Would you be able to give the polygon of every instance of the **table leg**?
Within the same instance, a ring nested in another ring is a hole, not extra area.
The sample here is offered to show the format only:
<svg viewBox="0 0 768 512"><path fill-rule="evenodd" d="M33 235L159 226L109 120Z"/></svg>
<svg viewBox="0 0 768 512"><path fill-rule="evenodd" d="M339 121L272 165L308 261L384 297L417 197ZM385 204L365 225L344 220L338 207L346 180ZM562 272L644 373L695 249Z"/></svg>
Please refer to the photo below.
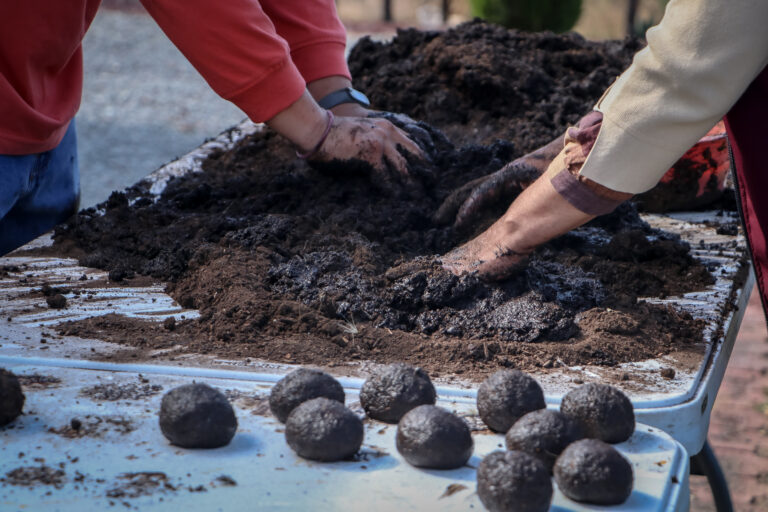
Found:
<svg viewBox="0 0 768 512"><path fill-rule="evenodd" d="M706 476L713 496L716 509L719 512L733 512L733 507L727 482L721 467L708 441L705 441L703 448L699 453L691 457L691 474Z"/></svg>

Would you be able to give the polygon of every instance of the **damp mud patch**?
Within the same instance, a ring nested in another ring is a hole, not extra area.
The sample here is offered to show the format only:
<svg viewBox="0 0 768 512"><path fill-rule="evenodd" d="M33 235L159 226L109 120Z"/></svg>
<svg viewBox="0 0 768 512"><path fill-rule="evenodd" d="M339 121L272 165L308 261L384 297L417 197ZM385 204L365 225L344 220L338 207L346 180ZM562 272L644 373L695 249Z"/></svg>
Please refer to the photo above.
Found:
<svg viewBox="0 0 768 512"><path fill-rule="evenodd" d="M671 307L638 302L638 296L666 297L703 289L714 281L707 269L691 257L688 244L675 235L650 228L629 204L536 250L525 270L500 283L486 283L471 275L456 277L440 267L439 256L477 233L507 206L502 203L470 232L459 233L434 219L443 200L464 183L496 170L524 152L547 142L586 112L635 51L635 42L588 43L575 35L523 34L474 21L442 34L404 31L391 44L372 47L379 54L400 55L405 69L419 51L440 55L437 38L457 43L442 45L446 62L457 57L459 48L482 61L487 57L479 48L498 50L514 67L479 67L471 73L497 73L486 80L512 95L504 130L493 131L504 138L485 145L463 145L487 123L483 116L455 120L467 138L454 135L450 123L423 116L449 133L455 144L431 124L403 125L428 151L430 162L410 161L410 172L419 185L391 190L373 182L363 166L351 170L335 164L314 168L296 159L291 145L268 131L243 138L230 151L214 153L203 163L203 171L172 180L160 197L153 196L145 180L94 208L84 210L55 231L56 250L79 259L81 265L148 276L167 282L167 292L184 307L198 309L201 317L176 323L172 332L160 324L110 315L62 325L61 332L153 349L164 348L229 357L249 357L300 364L336 365L366 360L382 363L404 362L424 368L434 375L458 374L476 380L501 367L528 369L581 364L613 365L690 349L702 339L702 323ZM406 99L420 97L421 75L414 72L391 91L410 90L411 94L390 95L382 107L419 117L420 111L409 110ZM354 50L349 63L363 81L370 52ZM476 99L491 95L479 80L453 85L475 91ZM469 103L437 105L441 111L462 111ZM543 106L551 104L564 113L555 115ZM407 42L412 51L396 50ZM547 115L530 115L537 108Z"/></svg>

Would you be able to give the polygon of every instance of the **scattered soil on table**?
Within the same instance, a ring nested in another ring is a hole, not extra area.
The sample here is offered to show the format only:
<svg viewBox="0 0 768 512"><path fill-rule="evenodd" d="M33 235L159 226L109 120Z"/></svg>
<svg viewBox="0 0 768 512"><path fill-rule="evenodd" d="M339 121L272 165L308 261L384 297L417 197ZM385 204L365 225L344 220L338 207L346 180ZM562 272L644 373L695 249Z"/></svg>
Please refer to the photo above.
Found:
<svg viewBox="0 0 768 512"><path fill-rule="evenodd" d="M421 89L425 80L411 56L428 52L434 62L459 62L463 70L452 76L441 72L442 88L455 87L457 95L477 102L448 102L423 110L472 116L447 121L421 116L450 131L453 123L469 135L488 125L491 113L504 111L507 142L456 147L431 126L406 127L431 154L431 163L410 162L412 174L422 185L391 194L370 181L366 169L331 164L317 170L296 159L292 147L272 133L259 133L242 140L230 151L213 154L203 165L204 172L173 180L156 202L146 181L112 197L96 209L86 209L56 231L56 250L78 257L82 265L149 276L168 282L168 291L183 307L199 309L200 319L175 323L173 331L154 323L108 316L64 325L62 332L149 348L168 348L233 357L256 357L283 362L324 365L363 360L411 363L437 375L458 373L475 380L502 366L525 369L580 364L608 365L651 358L700 342L702 323L669 307L637 303L638 296L669 296L700 289L713 282L709 271L690 257L688 245L677 237L647 227L630 204L538 249L525 270L501 283L485 283L473 275L457 277L440 268L438 256L479 231L460 233L431 220L442 202L458 186L496 170L513 158L550 140L589 109L611 79L627 64L638 43L589 43L574 35L522 34L473 21L441 35L406 31L389 46L367 42L351 56L351 67L363 81L369 58L400 58L407 75L385 87L392 93L383 108L419 115L423 112L407 109L410 100L430 101ZM503 211L504 203L487 220Z"/></svg>
<svg viewBox="0 0 768 512"><path fill-rule="evenodd" d="M58 428L50 427L48 431L66 438L73 439L85 437L101 437L106 433L112 431L124 435L134 431L136 427L130 419L123 416L108 416L86 415L82 417L72 418L69 423Z"/></svg>
<svg viewBox="0 0 768 512"><path fill-rule="evenodd" d="M47 389L53 387L58 387L61 383L61 379L57 377L37 374L31 374L27 375L17 375L19 382L24 389L34 390Z"/></svg>
<svg viewBox="0 0 768 512"><path fill-rule="evenodd" d="M106 491L106 496L110 498L120 499L127 498L137 498L143 496L150 496L157 492L173 492L177 491L178 485L173 484L164 472L148 472L140 472L124 473L118 476L118 482L110 489Z"/></svg>
<svg viewBox="0 0 768 512"><path fill-rule="evenodd" d="M138 400L153 396L161 392L163 388L159 385L132 383L119 384L115 383L110 383L106 384L99 384L81 389L79 394L86 397L96 400L114 401L121 400Z"/></svg>
<svg viewBox="0 0 768 512"><path fill-rule="evenodd" d="M66 481L66 473L61 469L57 469L44 465L37 466L19 467L7 472L3 478L0 478L0 482L5 484L21 486L51 485L58 489L62 487Z"/></svg>

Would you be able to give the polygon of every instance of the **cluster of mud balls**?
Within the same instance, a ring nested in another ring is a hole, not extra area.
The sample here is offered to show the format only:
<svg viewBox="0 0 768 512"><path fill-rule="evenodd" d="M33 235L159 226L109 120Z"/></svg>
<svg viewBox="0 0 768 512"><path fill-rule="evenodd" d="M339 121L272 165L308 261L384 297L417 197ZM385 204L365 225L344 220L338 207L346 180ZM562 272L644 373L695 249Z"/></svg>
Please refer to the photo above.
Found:
<svg viewBox="0 0 768 512"><path fill-rule="evenodd" d="M367 416L375 420L398 425L397 448L407 461L416 466L442 469L461 467L472 454L473 443L469 429L465 422L448 411L435 406L436 391L429 377L422 369L403 364L393 364L378 369L364 382L360 394L360 402ZM318 461L335 461L349 458L360 449L364 436L362 419L344 406L345 395L342 387L332 376L317 370L299 369L288 375L276 384L270 395L270 408L274 416L286 425L285 434L288 445L301 457Z"/></svg>
<svg viewBox="0 0 768 512"><path fill-rule="evenodd" d="M634 412L630 401L621 391L609 385L589 383L574 389L563 398L559 411L547 409L542 388L531 376L517 370L501 370L482 382L477 395L477 407L481 418L491 430L504 433L507 451L495 451L483 459L477 471L477 492L484 506L491 511L537 512L549 510L553 492L551 474L564 496L575 501L600 505L615 505L623 503L631 495L633 480L631 465L611 444L623 442L630 438L635 428Z"/></svg>

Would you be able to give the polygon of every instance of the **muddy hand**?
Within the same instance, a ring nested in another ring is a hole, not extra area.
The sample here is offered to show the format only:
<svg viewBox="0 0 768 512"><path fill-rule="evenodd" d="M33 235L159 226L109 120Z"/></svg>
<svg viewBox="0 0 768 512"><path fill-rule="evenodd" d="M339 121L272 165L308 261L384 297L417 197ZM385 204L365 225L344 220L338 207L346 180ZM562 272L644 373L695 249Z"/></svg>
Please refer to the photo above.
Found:
<svg viewBox="0 0 768 512"><path fill-rule="evenodd" d="M444 224L450 224L453 220L455 228L460 229L470 226L485 211L498 202L510 202L544 172L551 162L563 147L563 136L555 139L546 145L511 162L498 171L491 174L469 182L455 191L444 200L434 217L435 221Z"/></svg>
<svg viewBox="0 0 768 512"><path fill-rule="evenodd" d="M318 152L310 160L326 163L335 160L360 160L372 165L375 180L389 189L394 185L413 184L413 179L408 172L405 154L410 154L418 158L423 158L423 151L408 137L405 132L386 120L380 119L349 117L336 117L327 138Z"/></svg>
<svg viewBox="0 0 768 512"><path fill-rule="evenodd" d="M529 253L513 250L509 245L504 231L498 222L477 237L445 254L440 259L443 268L457 275L476 272L483 280L500 280L510 276L526 265Z"/></svg>
<svg viewBox="0 0 768 512"><path fill-rule="evenodd" d="M369 111L368 117L386 119L399 128L407 133L410 139L414 141L423 151L426 157L434 156L439 144L446 147L451 145L443 133L426 123L417 121L405 114L383 111Z"/></svg>

